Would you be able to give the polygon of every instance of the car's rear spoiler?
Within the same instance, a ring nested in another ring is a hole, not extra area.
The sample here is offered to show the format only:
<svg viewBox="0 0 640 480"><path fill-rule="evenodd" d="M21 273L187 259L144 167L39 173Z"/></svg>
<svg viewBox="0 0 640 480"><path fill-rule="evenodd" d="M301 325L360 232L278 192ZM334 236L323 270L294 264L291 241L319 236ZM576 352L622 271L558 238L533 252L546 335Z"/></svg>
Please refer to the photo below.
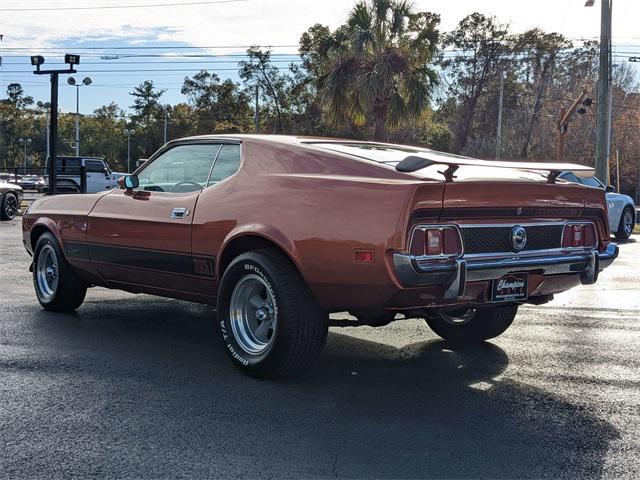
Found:
<svg viewBox="0 0 640 480"><path fill-rule="evenodd" d="M559 174L566 172L570 172L580 177L590 177L594 175L594 168L582 165L563 163L519 162L482 160L460 156L435 153L407 156L394 167L400 172L410 173L434 165L446 165L447 169L439 173L443 175L448 182L453 181L455 172L459 167L464 166L503 168L530 171L543 172L547 179L548 183L554 183Z"/></svg>

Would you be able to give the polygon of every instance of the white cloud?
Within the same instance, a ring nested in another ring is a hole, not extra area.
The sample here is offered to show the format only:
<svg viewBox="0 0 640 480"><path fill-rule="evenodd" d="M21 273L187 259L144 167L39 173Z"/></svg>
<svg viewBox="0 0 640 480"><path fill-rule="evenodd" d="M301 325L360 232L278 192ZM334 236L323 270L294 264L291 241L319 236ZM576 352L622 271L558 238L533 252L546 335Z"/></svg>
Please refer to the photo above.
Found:
<svg viewBox="0 0 640 480"><path fill-rule="evenodd" d="M254 0L238 3L175 7L157 7L129 9L44 12L16 12L2 15L0 29L5 36L4 47L27 46L35 48L66 43L69 38L82 38L86 40L108 39L174 41L197 45L296 44L302 32L315 23L324 23L334 27L343 21L354 2L350 0ZM545 29L560 32L570 37L595 37L599 30L599 7L584 8L584 0L499 0L479 2L475 0L415 0L416 8L434 11L441 14L444 28L449 30L465 15L476 10L494 15L517 30L540 26ZM617 0L614 6L614 36L622 41L638 37L635 19L640 15L640 2L629 0ZM5 0L0 5L4 8L21 8L43 6L78 6L79 2L44 1L30 2ZM130 4L156 3L160 0L126 0ZM96 2L82 2L83 6L100 4ZM115 5L116 1L100 3Z"/></svg>

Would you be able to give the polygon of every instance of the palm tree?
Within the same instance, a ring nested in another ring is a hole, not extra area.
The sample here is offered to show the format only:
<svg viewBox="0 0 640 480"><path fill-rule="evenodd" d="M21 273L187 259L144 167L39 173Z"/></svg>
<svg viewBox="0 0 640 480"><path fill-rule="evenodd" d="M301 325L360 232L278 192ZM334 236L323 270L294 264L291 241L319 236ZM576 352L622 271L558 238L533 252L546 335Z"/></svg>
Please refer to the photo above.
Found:
<svg viewBox="0 0 640 480"><path fill-rule="evenodd" d="M350 12L347 23L333 32L312 27L301 42L301 52L308 68L318 77L316 83L327 119L333 127L342 127L350 125L361 126L374 122L375 140L386 140L388 129L393 129L408 121L418 119L427 106L429 96L437 80L436 73L428 66L437 50L439 16L426 12L415 12L409 2L404 0L360 0ZM310 39L315 34L323 37Z"/></svg>

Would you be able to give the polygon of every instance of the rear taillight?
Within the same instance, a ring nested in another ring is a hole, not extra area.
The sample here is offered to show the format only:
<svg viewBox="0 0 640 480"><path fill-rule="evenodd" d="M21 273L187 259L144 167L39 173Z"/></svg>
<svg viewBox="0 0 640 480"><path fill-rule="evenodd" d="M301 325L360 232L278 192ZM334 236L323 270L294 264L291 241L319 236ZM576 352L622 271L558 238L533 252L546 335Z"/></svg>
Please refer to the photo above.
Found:
<svg viewBox="0 0 640 480"><path fill-rule="evenodd" d="M597 238L594 225L591 223L573 223L565 225L562 240L562 245L564 248L595 247L597 244Z"/></svg>
<svg viewBox="0 0 640 480"><path fill-rule="evenodd" d="M414 228L410 245L410 253L415 256L450 257L460 256L462 253L462 243L457 229L452 226L423 226Z"/></svg>

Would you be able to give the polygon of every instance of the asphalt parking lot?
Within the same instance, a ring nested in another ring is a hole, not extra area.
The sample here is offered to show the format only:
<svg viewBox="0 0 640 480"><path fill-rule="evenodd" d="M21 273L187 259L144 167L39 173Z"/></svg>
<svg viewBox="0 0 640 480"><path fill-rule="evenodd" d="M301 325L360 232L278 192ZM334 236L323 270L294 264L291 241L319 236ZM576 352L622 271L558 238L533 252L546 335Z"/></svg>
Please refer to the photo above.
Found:
<svg viewBox="0 0 640 480"><path fill-rule="evenodd" d="M4 478L109 477L113 478L242 477L406 478L415 477L639 478L640 470L640 241L621 244L621 256L595 286L577 288L545 306L523 306L513 326L501 337L480 347L453 349L433 335L422 321L406 319L383 328L332 328L325 351L313 369L304 376L280 381L259 381L245 377L233 368L215 333L214 313L205 306L99 289L90 290L84 305L72 316L42 311L33 294L27 253L22 249L18 221L0 223L0 475Z"/></svg>

